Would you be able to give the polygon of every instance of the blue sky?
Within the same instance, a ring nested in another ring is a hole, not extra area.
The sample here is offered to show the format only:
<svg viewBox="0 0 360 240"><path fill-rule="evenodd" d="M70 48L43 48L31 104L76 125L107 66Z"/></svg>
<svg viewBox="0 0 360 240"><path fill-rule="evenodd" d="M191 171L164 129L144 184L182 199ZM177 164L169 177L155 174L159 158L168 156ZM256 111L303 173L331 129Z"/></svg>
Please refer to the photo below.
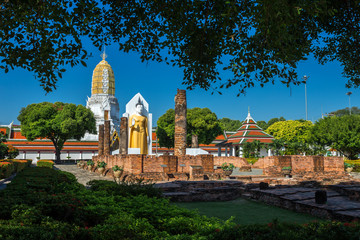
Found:
<svg viewBox="0 0 360 240"><path fill-rule="evenodd" d="M120 106L120 116L124 112L126 103L139 91L149 104L151 113L153 113L153 126L156 126L156 120L170 108L174 108L174 99L177 89L187 89L182 83L183 74L181 69L162 63L151 62L142 63L137 53L124 53L117 50L116 44L106 47L107 60L114 70L116 90L115 95L118 99ZM237 91L236 87L223 90L223 95L215 94L211 96L211 91L197 89L187 92L187 100L188 108L198 107L202 108L206 107L216 113L219 119L225 117L237 120L245 120L249 106L253 119L267 121L272 118L282 116L288 119L305 119L305 96L304 85L291 87L292 96L289 89L277 81L275 85L269 84L262 88L257 86L248 90L245 96L236 97ZM90 46L86 49L94 55L86 61L87 67L80 65L73 68L69 66L59 81L57 90L46 95L32 73L21 69L12 70L8 73L0 72L0 88L2 103L0 118L0 124L8 124L14 120L14 124L19 124L17 117L21 108L33 103L37 103L45 101L52 102L58 101L86 105L87 96L91 96L91 84L93 68L101 61L100 52L95 48ZM349 89L345 88L346 79L341 76L342 69L339 63L334 62L324 65L317 64L312 58L300 63L298 67L299 76L310 75L307 86L308 104L308 119L314 121L320 118L321 114L344 108L349 106L349 99L345 92L352 91L351 100L351 106L357 106L360 98L358 89Z"/></svg>

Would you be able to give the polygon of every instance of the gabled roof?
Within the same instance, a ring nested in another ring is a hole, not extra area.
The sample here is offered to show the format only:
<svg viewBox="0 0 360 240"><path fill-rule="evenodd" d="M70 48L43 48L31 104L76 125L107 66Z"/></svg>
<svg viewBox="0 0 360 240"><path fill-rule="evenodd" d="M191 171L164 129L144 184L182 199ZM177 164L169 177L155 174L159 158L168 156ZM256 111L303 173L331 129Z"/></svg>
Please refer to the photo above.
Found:
<svg viewBox="0 0 360 240"><path fill-rule="evenodd" d="M247 142L254 142L252 141L257 140L263 143L268 144L272 143L274 138L270 135L266 133L257 125L255 120L251 117L250 112L249 112L241 127L239 128L237 132L227 138L229 139L224 143L229 143L235 145L241 145Z"/></svg>

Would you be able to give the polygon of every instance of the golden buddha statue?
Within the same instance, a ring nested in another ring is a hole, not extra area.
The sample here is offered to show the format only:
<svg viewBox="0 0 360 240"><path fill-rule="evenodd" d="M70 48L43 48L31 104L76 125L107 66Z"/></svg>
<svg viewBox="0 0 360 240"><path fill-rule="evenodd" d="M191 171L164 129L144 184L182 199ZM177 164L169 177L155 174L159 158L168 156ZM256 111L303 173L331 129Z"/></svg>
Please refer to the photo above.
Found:
<svg viewBox="0 0 360 240"><path fill-rule="evenodd" d="M140 148L140 154L148 154L148 121L147 117L142 115L143 108L143 104L141 103L139 98L139 102L136 105L136 113L130 116L129 120L130 130L130 136L129 147L132 148Z"/></svg>

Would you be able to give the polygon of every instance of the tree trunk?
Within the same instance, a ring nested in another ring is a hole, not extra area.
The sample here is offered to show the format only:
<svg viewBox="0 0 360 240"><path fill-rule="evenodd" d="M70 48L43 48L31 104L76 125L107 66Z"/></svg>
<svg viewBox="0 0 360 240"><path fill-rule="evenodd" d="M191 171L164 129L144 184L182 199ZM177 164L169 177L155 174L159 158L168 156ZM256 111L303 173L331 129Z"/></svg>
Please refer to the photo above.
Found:
<svg viewBox="0 0 360 240"><path fill-rule="evenodd" d="M55 155L56 153L56 158L55 163L60 163L61 159L60 157L61 151L62 150L56 147L55 149L56 149Z"/></svg>
<svg viewBox="0 0 360 240"><path fill-rule="evenodd" d="M198 139L198 135L192 135L192 139L191 148L199 148Z"/></svg>

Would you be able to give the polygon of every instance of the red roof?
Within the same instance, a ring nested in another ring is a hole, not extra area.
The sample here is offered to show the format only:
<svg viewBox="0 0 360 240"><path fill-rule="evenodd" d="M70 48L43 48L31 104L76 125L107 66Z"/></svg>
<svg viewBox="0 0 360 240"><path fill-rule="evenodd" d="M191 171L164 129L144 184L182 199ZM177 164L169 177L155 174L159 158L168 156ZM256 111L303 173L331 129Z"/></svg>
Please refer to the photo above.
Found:
<svg viewBox="0 0 360 240"><path fill-rule="evenodd" d="M270 135L266 133L258 126L249 113L243 124L236 133L228 137L228 140L224 143L229 143L239 145L243 144L246 142L251 142L255 140L257 140L263 143L272 143L272 142L274 138Z"/></svg>

